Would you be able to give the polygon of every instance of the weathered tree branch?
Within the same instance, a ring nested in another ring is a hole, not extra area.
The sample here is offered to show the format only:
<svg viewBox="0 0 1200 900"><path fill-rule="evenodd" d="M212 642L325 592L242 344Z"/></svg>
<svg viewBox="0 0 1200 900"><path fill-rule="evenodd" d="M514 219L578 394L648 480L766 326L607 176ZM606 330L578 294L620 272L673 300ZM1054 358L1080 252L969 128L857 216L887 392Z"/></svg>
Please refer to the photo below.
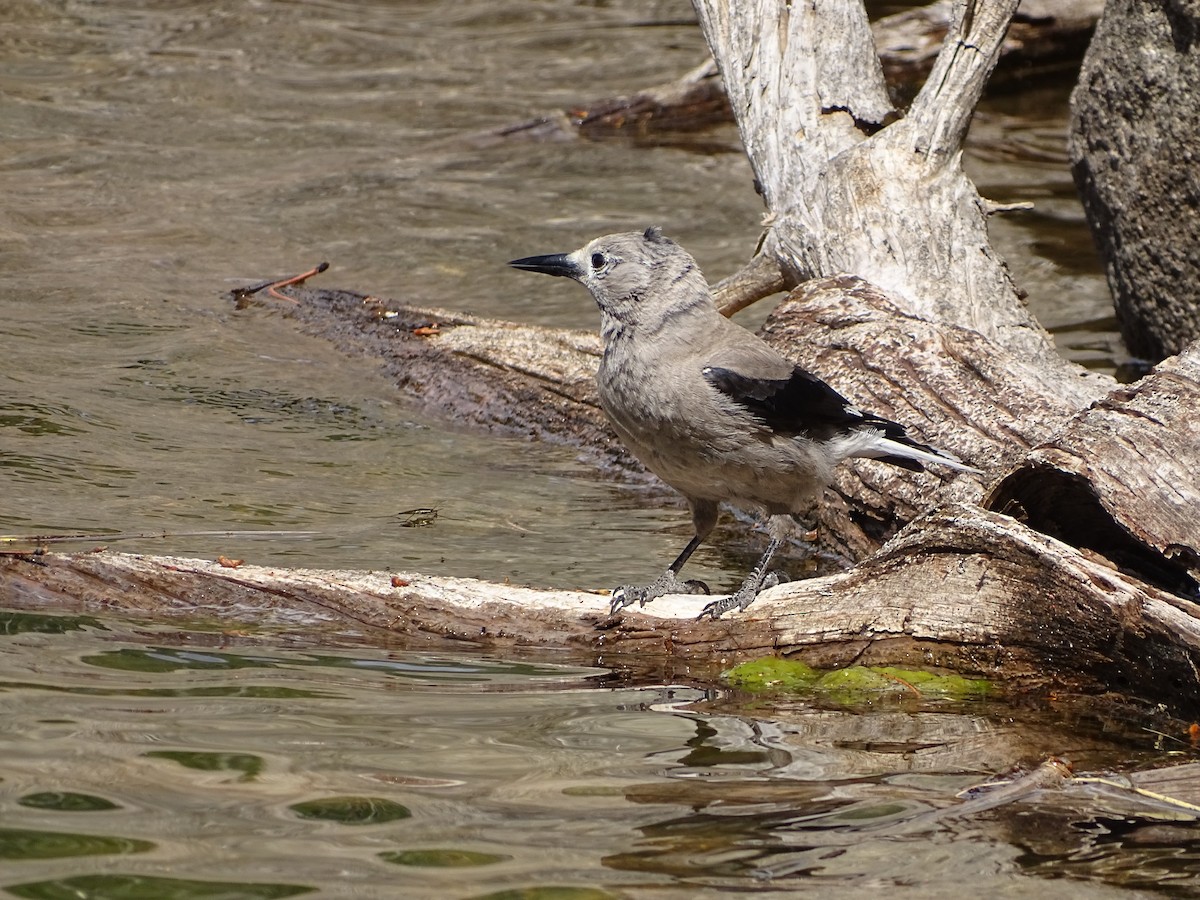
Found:
<svg viewBox="0 0 1200 900"><path fill-rule="evenodd" d="M390 574L267 569L248 565L231 571L208 561L98 553L0 558L0 580L12 605L250 624L287 631L295 629L373 634L406 648L444 648L451 642L495 649L575 649L607 664L670 665L702 678L738 661L776 652L820 666L857 664L939 667L989 679L1012 690L1115 692L1162 700L1179 716L1200 712L1200 620L1174 597L1010 518L967 505L952 505L917 521L875 555L847 573L786 584L768 591L744 615L715 621L696 621L697 597L666 597L639 612L610 617L605 595L544 591L411 573Z"/></svg>
<svg viewBox="0 0 1200 900"><path fill-rule="evenodd" d="M722 314L728 317L733 315L757 301L794 286L789 284L775 259L757 252L746 266L713 286L714 299Z"/></svg>
<svg viewBox="0 0 1200 900"><path fill-rule="evenodd" d="M768 0L735 5L719 0L700 0L696 5L704 35L717 60L744 144L768 209L775 214L794 210L801 185L820 178L828 160L862 140L864 132L880 127L895 114L885 86L862 4L856 0L838 0L825 4L783 4ZM816 275L837 273L796 264L796 281Z"/></svg>
<svg viewBox="0 0 1200 900"><path fill-rule="evenodd" d="M953 23L928 79L910 107L907 118L915 133L927 138L926 152L934 156L958 153L962 148L971 119L997 61L1008 24L1018 5L1017 0L981 3L970 0L960 0L954 4Z"/></svg>
<svg viewBox="0 0 1200 900"><path fill-rule="evenodd" d="M1050 367L1069 368L1054 351L1052 340L1025 308L1002 260L989 247L984 203L960 169L960 145L978 94L999 53L1003 28L1017 1L1005 0L980 12L964 0L956 4L957 20L932 74L909 117L898 120L888 100L870 33L858 22L859 3L848 1L799 7L762 0L731 13L730 6L717 0L696 0L703 29L719 63L743 139L773 221L761 252L777 257L786 277L796 282L852 272L902 300L907 312L975 329L1003 347Z"/></svg>

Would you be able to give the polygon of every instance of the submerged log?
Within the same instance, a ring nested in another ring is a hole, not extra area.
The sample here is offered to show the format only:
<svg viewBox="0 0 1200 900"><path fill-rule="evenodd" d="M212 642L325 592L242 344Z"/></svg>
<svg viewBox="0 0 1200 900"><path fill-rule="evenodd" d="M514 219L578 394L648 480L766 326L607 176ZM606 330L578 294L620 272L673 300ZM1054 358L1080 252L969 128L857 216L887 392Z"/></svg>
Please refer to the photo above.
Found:
<svg viewBox="0 0 1200 900"><path fill-rule="evenodd" d="M275 304L279 314L298 323L303 332L323 338L351 356L368 356L379 362L412 408L482 430L574 445L603 467L645 478L641 468L627 455L603 420L593 380L602 348L598 334L517 324L440 309L413 307L350 291L289 288L294 304Z"/></svg>
<svg viewBox="0 0 1200 900"><path fill-rule="evenodd" d="M669 144L674 136L707 129L717 124L731 122L733 117L714 63L707 60L677 80L626 96L589 101L578 106L501 128L482 136L487 139L514 138L552 140L578 137L589 140L599 140L617 137L658 145Z"/></svg>

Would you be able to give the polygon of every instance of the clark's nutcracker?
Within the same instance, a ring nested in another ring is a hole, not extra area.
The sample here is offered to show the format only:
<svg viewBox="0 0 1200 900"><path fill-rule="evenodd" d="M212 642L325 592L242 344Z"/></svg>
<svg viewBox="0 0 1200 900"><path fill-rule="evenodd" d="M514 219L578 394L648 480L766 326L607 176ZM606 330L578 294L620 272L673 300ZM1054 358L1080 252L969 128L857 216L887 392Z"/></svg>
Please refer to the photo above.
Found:
<svg viewBox="0 0 1200 900"><path fill-rule="evenodd" d="M600 236L576 252L523 258L508 263L517 269L573 278L589 290L600 308L605 348L596 378L601 404L616 433L643 464L687 499L696 534L666 571L650 585L625 585L612 592L611 612L670 593L708 592L703 583L679 581L679 570L716 525L719 502L758 508L768 514L769 547L733 596L711 601L699 615L716 618L734 607L745 609L762 589L780 580L766 569L776 551L794 528L793 514L808 510L830 480L836 465L849 457L872 458L920 472L926 462L978 473L949 454L912 440L900 424L859 410L826 383L787 360L758 337L721 315L693 257L657 229Z"/></svg>

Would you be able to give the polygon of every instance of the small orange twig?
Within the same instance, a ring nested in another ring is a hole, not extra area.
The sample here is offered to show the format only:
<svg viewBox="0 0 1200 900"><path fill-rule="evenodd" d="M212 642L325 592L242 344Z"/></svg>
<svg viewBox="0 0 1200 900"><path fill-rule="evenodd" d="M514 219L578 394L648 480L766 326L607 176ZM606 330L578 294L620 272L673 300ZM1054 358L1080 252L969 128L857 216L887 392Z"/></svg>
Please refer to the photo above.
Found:
<svg viewBox="0 0 1200 900"><path fill-rule="evenodd" d="M884 672L879 672L886 678L892 680L902 685L912 691L915 695L919 697L923 696L921 691L913 684L909 681L892 673Z"/></svg>
<svg viewBox="0 0 1200 900"><path fill-rule="evenodd" d="M327 270L329 265L327 261L322 263L306 272L291 278L272 283L267 288L268 294L272 297L292 303L298 302L292 298L283 295L278 292L278 289L283 287L302 284L309 278L321 273Z"/></svg>
<svg viewBox="0 0 1200 900"><path fill-rule="evenodd" d="M326 271L329 267L329 262L322 262L317 266L303 273L286 279L264 282L254 286L236 289L232 293L239 309L247 298L265 289L274 298L295 304L297 301L278 292L278 288L302 284L309 278Z"/></svg>

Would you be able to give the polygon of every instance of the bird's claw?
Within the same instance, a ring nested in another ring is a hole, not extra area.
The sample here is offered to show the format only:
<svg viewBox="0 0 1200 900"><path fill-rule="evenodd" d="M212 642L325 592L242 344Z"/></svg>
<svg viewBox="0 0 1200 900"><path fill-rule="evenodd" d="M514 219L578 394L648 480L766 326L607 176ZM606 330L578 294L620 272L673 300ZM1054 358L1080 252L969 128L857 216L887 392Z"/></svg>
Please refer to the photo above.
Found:
<svg viewBox="0 0 1200 900"><path fill-rule="evenodd" d="M621 610L636 603L641 607L651 601L667 594L709 594L710 590L704 582L697 580L680 581L674 573L669 570L649 585L623 585L614 590L611 596L610 615L614 615Z"/></svg>
<svg viewBox="0 0 1200 900"><path fill-rule="evenodd" d="M761 592L788 580L784 573L773 571L760 578L753 575L749 578L731 595L712 601L705 606L697 617L697 620L709 617L715 621L725 613L736 608L743 611L754 601Z"/></svg>
<svg viewBox="0 0 1200 900"><path fill-rule="evenodd" d="M721 617L724 613L736 608L744 610L753 600L755 595L751 594L747 597L740 596L744 593L740 590L733 594L707 603L697 617L697 621L709 617L715 621Z"/></svg>
<svg viewBox="0 0 1200 900"><path fill-rule="evenodd" d="M643 606L646 600L638 596L644 587L632 585L623 585L614 590L611 595L610 610L610 615L614 615L625 607L637 602Z"/></svg>

